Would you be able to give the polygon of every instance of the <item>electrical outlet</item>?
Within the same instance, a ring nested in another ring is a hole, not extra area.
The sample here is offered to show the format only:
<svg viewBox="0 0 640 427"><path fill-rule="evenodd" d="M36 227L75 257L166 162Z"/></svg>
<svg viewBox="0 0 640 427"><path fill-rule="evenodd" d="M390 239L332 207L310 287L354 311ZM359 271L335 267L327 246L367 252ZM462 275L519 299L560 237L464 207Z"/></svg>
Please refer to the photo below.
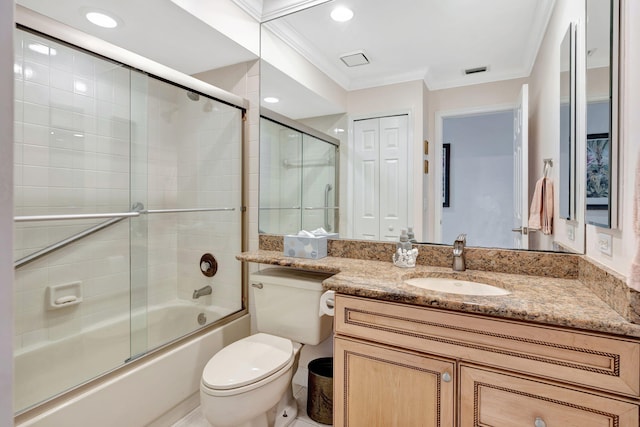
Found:
<svg viewBox="0 0 640 427"><path fill-rule="evenodd" d="M602 233L598 233L598 247L601 253L610 256L612 255L612 236L608 234Z"/></svg>
<svg viewBox="0 0 640 427"><path fill-rule="evenodd" d="M575 239L575 227L572 225L568 225L566 231L567 229L567 237L570 241L574 241Z"/></svg>

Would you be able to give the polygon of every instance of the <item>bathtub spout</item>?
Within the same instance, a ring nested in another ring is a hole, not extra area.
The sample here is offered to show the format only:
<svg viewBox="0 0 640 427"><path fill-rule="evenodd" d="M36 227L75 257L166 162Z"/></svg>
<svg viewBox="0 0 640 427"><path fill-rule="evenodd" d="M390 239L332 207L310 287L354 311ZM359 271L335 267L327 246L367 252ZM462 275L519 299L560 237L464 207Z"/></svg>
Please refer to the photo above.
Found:
<svg viewBox="0 0 640 427"><path fill-rule="evenodd" d="M196 290L194 290L192 298L197 299L201 297L201 296L210 295L212 292L212 287L209 285L206 286Z"/></svg>

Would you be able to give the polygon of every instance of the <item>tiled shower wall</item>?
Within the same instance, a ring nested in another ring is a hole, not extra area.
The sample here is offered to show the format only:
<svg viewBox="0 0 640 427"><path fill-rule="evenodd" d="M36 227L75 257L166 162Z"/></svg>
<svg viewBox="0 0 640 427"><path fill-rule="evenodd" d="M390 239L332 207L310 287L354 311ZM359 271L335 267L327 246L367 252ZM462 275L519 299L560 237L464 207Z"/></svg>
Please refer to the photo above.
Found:
<svg viewBox="0 0 640 427"><path fill-rule="evenodd" d="M129 132L130 122L129 73L127 69L22 31L17 31L15 40L15 215L69 214L103 212L124 212L129 210ZM16 270L15 297L16 317L15 348L19 349L69 335L88 325L129 313L129 228L126 220L103 231ZM84 229L100 220L21 223L16 227L15 247L18 258ZM76 306L53 310L48 310L45 299L47 286L76 282L81 281L84 302Z"/></svg>

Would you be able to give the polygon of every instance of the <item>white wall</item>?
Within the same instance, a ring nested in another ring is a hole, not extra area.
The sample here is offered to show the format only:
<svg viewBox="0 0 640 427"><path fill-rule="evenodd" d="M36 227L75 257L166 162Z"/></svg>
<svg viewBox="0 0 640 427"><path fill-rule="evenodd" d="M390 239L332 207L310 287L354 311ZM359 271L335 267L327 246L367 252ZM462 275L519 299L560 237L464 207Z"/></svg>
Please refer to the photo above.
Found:
<svg viewBox="0 0 640 427"><path fill-rule="evenodd" d="M620 102L621 124L620 141L621 145L620 162L620 197L619 230L602 229L591 225L587 225L587 238L586 253L588 257L601 263L624 275L628 275L631 262L636 250L637 238L633 232L633 216L634 184L637 177L637 160L640 153L640 122L637 118L640 113L640 82L637 77L640 72L640 51L638 47L640 43L640 3L633 0L622 1L622 13L623 21L622 44ZM604 233L612 236L612 256L608 256L600 252L598 245L598 233Z"/></svg>
<svg viewBox="0 0 640 427"><path fill-rule="evenodd" d="M7 426L13 425L13 406L12 402L13 376L13 334L14 314L13 279L14 274L12 257L7 255L13 253L13 128L14 105L13 96L13 22L14 4L12 0L0 0L0 7L0 72L0 150L1 154L0 159L0 239L3 256L0 256L0 425Z"/></svg>
<svg viewBox="0 0 640 427"><path fill-rule="evenodd" d="M513 235L512 231L513 215L513 112L509 111L448 118L444 120L443 133L443 143L451 143L450 207L442 207L442 243L452 244L459 233L467 233L467 243L472 246L511 248L513 244Z"/></svg>
<svg viewBox="0 0 640 427"><path fill-rule="evenodd" d="M536 180L543 174L544 158L554 159L552 174L555 183L559 182L559 167L560 163L559 140L560 121L559 117L560 87L560 44L571 21L577 21L584 26L584 3L570 0L557 0L543 41L541 45L530 77L529 94L530 103L529 126L529 191L532 195ZM568 228L574 226L559 218L559 211L557 207L554 211L554 228L553 235L545 236L535 232L531 237L531 247L542 249L552 249L554 240L579 252L583 252L584 236L580 228L576 229L574 241L568 238ZM580 224L584 224L584 198L577 197L576 219ZM576 190L578 194L584 194L584 185L579 181ZM559 206L559 191L555 190L555 206ZM580 177L585 169L578 169L577 173Z"/></svg>

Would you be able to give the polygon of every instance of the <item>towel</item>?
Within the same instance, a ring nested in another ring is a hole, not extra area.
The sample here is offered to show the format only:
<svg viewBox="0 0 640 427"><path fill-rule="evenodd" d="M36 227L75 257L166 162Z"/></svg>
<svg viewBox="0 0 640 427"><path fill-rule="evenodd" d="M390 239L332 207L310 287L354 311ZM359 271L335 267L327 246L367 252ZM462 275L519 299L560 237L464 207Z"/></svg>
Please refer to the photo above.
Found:
<svg viewBox="0 0 640 427"><path fill-rule="evenodd" d="M629 287L634 289L640 292L640 154L639 152L636 166L635 175L634 199L633 204L633 229L636 240L636 253L632 263L627 282Z"/></svg>
<svg viewBox="0 0 640 427"><path fill-rule="evenodd" d="M528 226L530 229L541 230L543 234L548 235L552 234L553 230L554 192L552 179L542 177L536 183L536 184L530 208Z"/></svg>

